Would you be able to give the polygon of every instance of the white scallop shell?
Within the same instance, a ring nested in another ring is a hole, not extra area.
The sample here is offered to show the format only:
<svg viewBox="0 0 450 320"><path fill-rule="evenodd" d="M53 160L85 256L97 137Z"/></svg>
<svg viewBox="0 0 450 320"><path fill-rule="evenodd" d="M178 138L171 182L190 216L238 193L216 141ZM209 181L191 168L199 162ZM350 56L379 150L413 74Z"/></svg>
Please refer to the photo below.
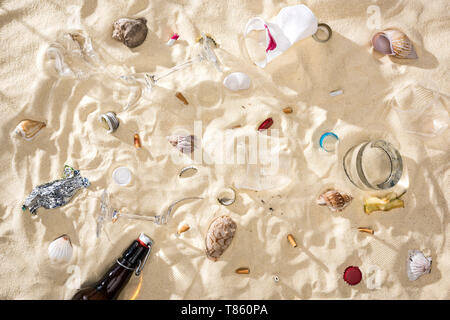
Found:
<svg viewBox="0 0 450 320"><path fill-rule="evenodd" d="M225 87L233 91L245 90L251 87L250 86L251 81L248 75L244 73L240 72L234 72L229 75L224 79L223 83Z"/></svg>
<svg viewBox="0 0 450 320"><path fill-rule="evenodd" d="M432 257L426 257L421 251L417 250L408 250L407 270L408 278L412 281L417 280L421 276L426 273L431 273Z"/></svg>
<svg viewBox="0 0 450 320"><path fill-rule="evenodd" d="M73 250L70 239L68 235L64 234L53 241L50 244L48 248L48 254L52 262L64 263L69 262L72 256Z"/></svg>

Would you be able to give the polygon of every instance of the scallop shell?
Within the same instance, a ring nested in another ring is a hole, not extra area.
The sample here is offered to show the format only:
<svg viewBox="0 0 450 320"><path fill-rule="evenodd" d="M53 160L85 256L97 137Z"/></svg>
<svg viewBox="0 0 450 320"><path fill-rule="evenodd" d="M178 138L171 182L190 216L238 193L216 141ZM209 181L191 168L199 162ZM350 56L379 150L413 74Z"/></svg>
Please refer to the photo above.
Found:
<svg viewBox="0 0 450 320"><path fill-rule="evenodd" d="M42 128L46 126L44 122L27 119L23 120L16 126L15 131L18 135L22 136L24 139L28 140L32 140L32 139Z"/></svg>
<svg viewBox="0 0 450 320"><path fill-rule="evenodd" d="M113 23L113 32L112 37L117 40L123 42L126 46L130 48L134 48L140 45L145 41L148 31L148 29L146 25L147 21L145 18L132 19L128 18L121 18Z"/></svg>
<svg viewBox="0 0 450 320"><path fill-rule="evenodd" d="M394 29L388 29L381 32L376 33L372 38L372 44L375 50L383 54L392 55L398 58L409 59L414 59L418 58L413 45L410 39L402 32L398 30Z"/></svg>
<svg viewBox="0 0 450 320"><path fill-rule="evenodd" d="M421 251L417 250L408 250L407 270L408 278L412 281L417 280L421 276L426 273L431 273L432 259L431 257L426 257Z"/></svg>
<svg viewBox="0 0 450 320"><path fill-rule="evenodd" d="M348 194L344 194L332 189L328 189L319 196L316 201L318 205L322 205L327 206L332 211L337 211L339 212L344 210L346 206L348 206L352 200L352 196Z"/></svg>
<svg viewBox="0 0 450 320"><path fill-rule="evenodd" d="M99 118L103 125L108 131L108 133L112 133L112 132L116 131L119 126L119 120L114 112L108 112L100 115Z"/></svg>
<svg viewBox="0 0 450 320"><path fill-rule="evenodd" d="M53 241L50 244L48 248L48 254L52 262L64 263L69 262L72 256L73 250L72 245L70 239L68 235L64 234Z"/></svg>
<svg viewBox="0 0 450 320"><path fill-rule="evenodd" d="M224 215L216 218L212 221L207 232L206 239L205 238L206 254L210 260L217 261L219 258L230 245L235 233L237 226L235 222L228 216Z"/></svg>
<svg viewBox="0 0 450 320"><path fill-rule="evenodd" d="M229 75L224 79L223 84L225 87L233 91L245 90L250 88L250 85L251 81L248 75L244 73L240 72L234 72Z"/></svg>
<svg viewBox="0 0 450 320"><path fill-rule="evenodd" d="M192 153L194 150L195 144L195 140L196 140L194 135L183 136L179 135L171 135L173 136L168 136L166 137L170 143L180 151L183 153Z"/></svg>

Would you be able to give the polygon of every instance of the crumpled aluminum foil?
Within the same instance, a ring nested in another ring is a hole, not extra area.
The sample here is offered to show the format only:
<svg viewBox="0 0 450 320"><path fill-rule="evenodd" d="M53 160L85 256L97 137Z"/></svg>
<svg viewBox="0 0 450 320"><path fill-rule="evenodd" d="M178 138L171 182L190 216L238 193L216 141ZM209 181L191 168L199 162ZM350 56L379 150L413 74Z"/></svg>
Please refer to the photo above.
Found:
<svg viewBox="0 0 450 320"><path fill-rule="evenodd" d="M36 210L41 207L48 209L59 207L64 205L69 202L78 189L82 187L87 188L90 184L87 178L82 177L79 170L76 170L67 165L64 168L64 174L62 179L53 181L36 187L32 190L31 194L27 197L22 208L24 212L27 208L32 214L36 214Z"/></svg>

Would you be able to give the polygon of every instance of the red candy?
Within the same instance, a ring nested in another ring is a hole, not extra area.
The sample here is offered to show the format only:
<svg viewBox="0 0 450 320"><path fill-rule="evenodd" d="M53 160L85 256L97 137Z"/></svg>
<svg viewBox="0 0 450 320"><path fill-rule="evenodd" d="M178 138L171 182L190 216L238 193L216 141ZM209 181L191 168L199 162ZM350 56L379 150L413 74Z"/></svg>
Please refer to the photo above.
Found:
<svg viewBox="0 0 450 320"><path fill-rule="evenodd" d="M358 284L361 280L362 278L362 274L360 270L357 266L350 266L345 269L343 279L350 285L354 285Z"/></svg>

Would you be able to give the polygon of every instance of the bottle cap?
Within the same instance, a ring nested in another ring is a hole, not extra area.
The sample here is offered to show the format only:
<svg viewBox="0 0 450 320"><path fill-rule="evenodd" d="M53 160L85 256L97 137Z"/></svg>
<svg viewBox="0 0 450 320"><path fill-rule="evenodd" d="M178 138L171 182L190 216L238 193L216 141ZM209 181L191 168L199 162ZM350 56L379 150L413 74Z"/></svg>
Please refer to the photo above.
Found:
<svg viewBox="0 0 450 320"><path fill-rule="evenodd" d="M346 268L344 272L344 280L350 285L355 285L359 283L360 282L362 278L362 274L360 270L357 266L350 266Z"/></svg>
<svg viewBox="0 0 450 320"><path fill-rule="evenodd" d="M131 172L128 168L124 167L119 167L115 169L113 173L113 178L116 183L122 186L125 186L129 184L131 180Z"/></svg>
<svg viewBox="0 0 450 320"><path fill-rule="evenodd" d="M149 237L143 233L141 233L138 239L138 243L139 242L146 247L152 246L153 244L153 240Z"/></svg>

